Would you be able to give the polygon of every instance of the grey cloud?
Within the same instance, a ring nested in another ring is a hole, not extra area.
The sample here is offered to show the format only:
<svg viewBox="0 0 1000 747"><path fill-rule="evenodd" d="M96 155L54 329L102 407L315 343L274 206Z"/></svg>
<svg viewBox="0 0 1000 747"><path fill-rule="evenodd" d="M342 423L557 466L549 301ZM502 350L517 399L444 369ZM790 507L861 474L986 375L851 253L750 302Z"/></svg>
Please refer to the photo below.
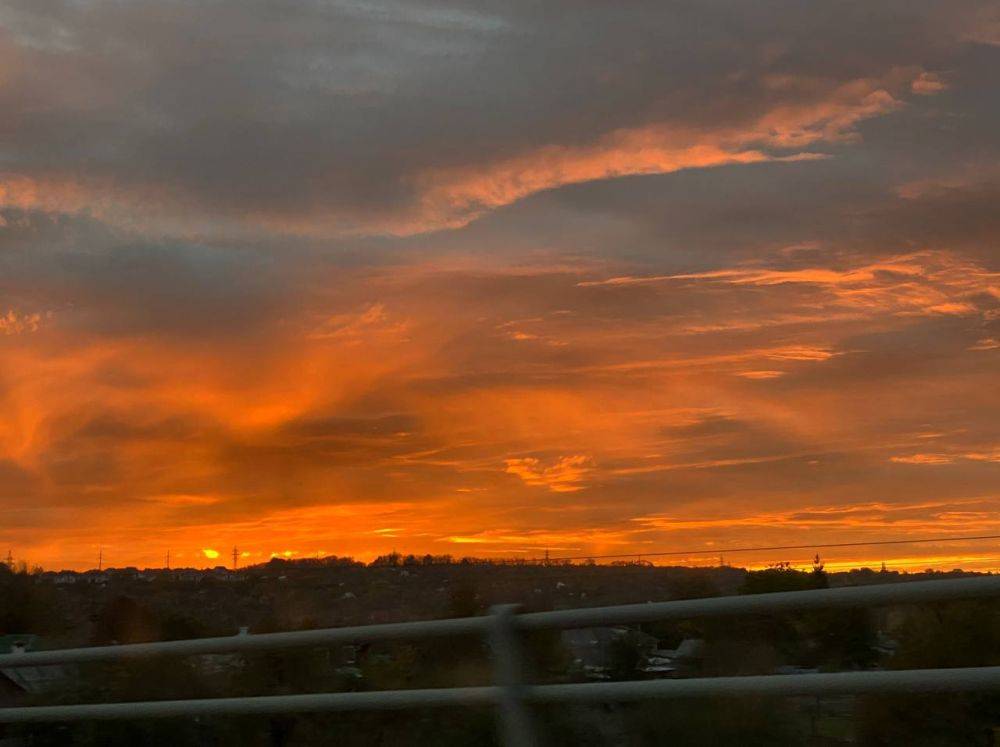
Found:
<svg viewBox="0 0 1000 747"><path fill-rule="evenodd" d="M12 75L0 90L0 107L10 113L0 146L3 169L35 178L79 178L103 199L102 191L133 191L147 202L167 200L177 225L197 225L196 213L238 223L249 212L282 222L331 215L343 226L364 225L409 207L414 197L413 177L430 168L474 165L548 144L579 146L617 129L659 123L710 128L739 125L780 104L811 99L849 80L882 76L895 67L945 65L952 61L966 20L979 5L887 2L838 4L835 10L778 1L748 6L729 2L607 4L461 3L301 3L290 9L262 1L122 3L16 0L1 15L0 53ZM763 83L767 76L798 76L812 80L808 87L788 94Z"/></svg>
<svg viewBox="0 0 1000 747"><path fill-rule="evenodd" d="M33 212L5 211L7 226L0 229L0 306L53 314L52 322L83 335L127 335L142 334L169 337L192 335L207 338L231 335L236 331L259 330L296 303L295 280L303 273L300 264L276 265L273 254L246 248L154 241L110 230L90 219Z"/></svg>

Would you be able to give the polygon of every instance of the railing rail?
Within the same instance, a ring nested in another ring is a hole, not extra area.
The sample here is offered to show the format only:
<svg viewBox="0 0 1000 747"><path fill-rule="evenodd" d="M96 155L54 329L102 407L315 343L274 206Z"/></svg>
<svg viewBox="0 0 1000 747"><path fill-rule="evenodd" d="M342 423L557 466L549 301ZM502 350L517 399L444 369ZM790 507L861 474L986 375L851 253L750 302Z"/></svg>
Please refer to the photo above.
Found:
<svg viewBox="0 0 1000 747"><path fill-rule="evenodd" d="M526 703L600 702L742 694L809 695L1000 690L1000 667L699 678L528 686L523 680L518 634L534 630L630 624L655 621L838 608L885 606L1000 596L1000 576L984 577L713 598L520 614L510 605L494 608L489 616L223 637L167 642L29 652L0 655L0 669L102 661L121 661L139 657L256 651L350 643L464 635L486 635L495 654L495 686L139 702L0 708L0 723L13 723L208 715L392 709L469 705L493 705L499 708L502 739L507 745L530 745L536 743Z"/></svg>

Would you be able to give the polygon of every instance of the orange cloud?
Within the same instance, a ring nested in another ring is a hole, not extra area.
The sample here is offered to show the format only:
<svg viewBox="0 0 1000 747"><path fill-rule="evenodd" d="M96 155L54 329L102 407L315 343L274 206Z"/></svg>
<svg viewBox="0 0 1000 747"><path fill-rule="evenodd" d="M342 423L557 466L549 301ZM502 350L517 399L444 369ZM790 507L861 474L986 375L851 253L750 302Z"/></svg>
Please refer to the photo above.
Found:
<svg viewBox="0 0 1000 747"><path fill-rule="evenodd" d="M581 182L646 174L663 174L685 169L773 161L807 160L825 157L817 153L774 154L763 148L798 149L820 142L839 142L855 138L854 127L863 120L885 114L903 105L885 87L897 87L913 73L895 70L883 80L856 80L841 86L815 100L817 81L775 76L766 82L777 93L805 95L806 102L778 104L756 121L740 129L722 129L705 133L657 124L609 133L590 146L550 145L489 164L427 171L415 179L421 207L417 223L407 230L426 230L432 227L464 225L482 213L543 190ZM923 80L920 93L931 93L923 73L913 80Z"/></svg>
<svg viewBox="0 0 1000 747"><path fill-rule="evenodd" d="M322 552L366 558L392 550L442 553L466 546L473 552L536 554L546 548L580 554L753 541L794 544L820 525L829 538L849 538L856 532L931 531L940 526L987 528L996 522L987 503L931 505L927 493L943 490L904 459L915 454L946 454L968 475L961 487L987 496L992 451L985 352L976 350L956 373L920 370L920 351L903 367L921 383L899 386L892 370L882 379L857 361L851 337L872 328L903 333L929 318L912 310L987 296L994 279L980 265L946 253L929 253L827 270L800 268L790 282L759 284L704 278L639 285L579 285L597 269L570 271L553 262L511 271L476 265L448 271L406 265L337 274L336 295L316 292L234 336L203 344L194 337L80 333L89 317L62 312L32 334L0 336L0 407L0 487L8 520L0 530L0 541L46 566L90 567L101 545L112 564L159 564L169 548L175 564L209 564L201 548L237 546L255 560L290 549L304 557ZM844 501L859 505L889 489L909 508L834 515L786 508ZM853 399L859 387L870 388L882 409L875 419ZM967 347L981 338L981 321L973 315L953 318L970 329ZM969 415L935 415L956 398L969 403ZM757 267L728 270L728 279L780 272ZM878 300L857 308L842 289ZM508 336L522 330L559 347ZM331 287L330 278L317 276L316 288ZM925 434L937 434L930 453Z"/></svg>
<svg viewBox="0 0 1000 747"><path fill-rule="evenodd" d="M989 451L960 453L919 453L908 455L899 455L890 457L891 461L904 464L927 465L950 465L962 460L966 460L982 462L1000 462L1000 448Z"/></svg>
<svg viewBox="0 0 1000 747"><path fill-rule="evenodd" d="M29 314L25 314L11 309L4 315L0 315L0 334L7 335L14 335L37 331L42 320L41 315L37 313Z"/></svg>
<svg viewBox="0 0 1000 747"><path fill-rule="evenodd" d="M554 492L574 492L584 488L583 482L588 473L593 470L592 459L586 455L562 456L549 466L544 466L540 459L532 457L506 459L506 472L517 476L527 484L534 486L543 486Z"/></svg>
<svg viewBox="0 0 1000 747"><path fill-rule="evenodd" d="M579 281L581 287L619 287L700 282L767 287L780 286L813 285L831 294L831 300L846 308L880 312L890 310L898 314L947 314L962 315L976 312L977 308L972 302L955 299L964 295L984 294L1000 300L1000 273L990 271L978 264L964 260L951 252L926 250L844 269L835 269L811 267L786 270L765 269L752 267L724 269L698 273L649 276L621 276L598 280Z"/></svg>
<svg viewBox="0 0 1000 747"><path fill-rule="evenodd" d="M728 149L719 144L685 144L683 136L675 137L656 128L611 133L598 144L584 149L553 145L485 167L475 166L455 170L427 172L419 178L417 184L421 198L420 221L411 230L424 230L437 226L458 227L467 223L485 211L509 204L536 192L568 184L633 175L666 173L688 168L705 168L737 163L752 163L773 159L759 150Z"/></svg>
<svg viewBox="0 0 1000 747"><path fill-rule="evenodd" d="M773 370L757 370L753 371L745 371L737 372L737 375L749 379L763 380L777 378L785 375L785 372Z"/></svg>
<svg viewBox="0 0 1000 747"><path fill-rule="evenodd" d="M921 95L934 95L948 89L948 85L941 76L934 73L924 72L911 82L911 90L914 94Z"/></svg>

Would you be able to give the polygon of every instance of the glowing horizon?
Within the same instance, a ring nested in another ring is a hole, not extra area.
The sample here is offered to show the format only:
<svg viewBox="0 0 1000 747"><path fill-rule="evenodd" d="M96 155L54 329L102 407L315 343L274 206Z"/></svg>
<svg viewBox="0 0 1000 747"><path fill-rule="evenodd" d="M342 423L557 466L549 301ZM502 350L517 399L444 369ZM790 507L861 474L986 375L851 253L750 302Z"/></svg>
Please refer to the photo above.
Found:
<svg viewBox="0 0 1000 747"><path fill-rule="evenodd" d="M828 572L844 572L854 570L879 570L883 568L888 572L921 573L928 570L941 572L958 571L1000 574L1000 556L987 551L973 554L921 554L870 556L861 555L844 558L821 555L821 562ZM699 554L668 558L643 556L639 553L634 558L658 567L716 568L722 566L753 571L765 569L786 562L795 570L808 571L814 566L809 552L790 556L793 560L777 560L786 556L778 554L765 559L745 560L741 558L745 553L728 555L724 549L716 558ZM100 569L109 570L133 567L142 570L179 570L183 569L206 570L222 567L233 570L231 555L220 549L218 559L205 554L209 547L172 555L169 568L163 563L136 563L118 564L102 560ZM289 550L264 552L240 551L237 570L266 563L273 559L290 561L346 557L366 565L395 551L403 557L413 555L420 559L424 554L406 552L404 548L381 553L373 552L362 557L337 555L320 551L305 553ZM537 564L544 564L544 556L518 557L452 554L456 563L467 557L471 560L517 562L522 560ZM33 566L25 560L14 557L15 567L23 561L28 569L35 567L47 572L73 571L82 572L99 570L98 563L69 568ZM566 561L554 556L550 561L578 567L585 565L585 560ZM598 565L611 565L614 561L604 559L596 561ZM626 562L630 559L622 556L621 561ZM198 562L184 562L190 559Z"/></svg>

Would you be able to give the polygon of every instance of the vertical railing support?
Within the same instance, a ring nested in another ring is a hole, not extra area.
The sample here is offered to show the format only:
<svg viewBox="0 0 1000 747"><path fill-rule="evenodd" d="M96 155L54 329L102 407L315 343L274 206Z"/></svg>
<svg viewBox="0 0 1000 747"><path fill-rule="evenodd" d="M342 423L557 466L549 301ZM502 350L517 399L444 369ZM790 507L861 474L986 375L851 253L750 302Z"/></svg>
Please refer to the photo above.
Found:
<svg viewBox="0 0 1000 747"><path fill-rule="evenodd" d="M516 613L519 605L496 605L490 609L492 623L489 629L489 640L494 660L495 683L501 690L498 710L501 744L505 747L536 747L538 743L530 713L523 697L524 687L524 661L520 638L516 626Z"/></svg>

